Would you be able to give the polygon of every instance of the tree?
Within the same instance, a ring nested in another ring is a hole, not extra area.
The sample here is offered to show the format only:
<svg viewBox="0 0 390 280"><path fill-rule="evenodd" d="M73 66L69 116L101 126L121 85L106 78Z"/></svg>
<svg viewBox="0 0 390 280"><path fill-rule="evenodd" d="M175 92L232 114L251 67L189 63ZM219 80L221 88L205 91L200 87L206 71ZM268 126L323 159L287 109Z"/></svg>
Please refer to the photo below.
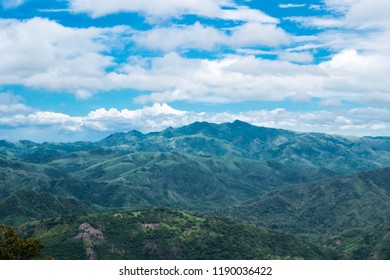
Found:
<svg viewBox="0 0 390 280"><path fill-rule="evenodd" d="M6 227L0 223L0 260L26 260L39 258L43 257L42 250L44 246L42 242L38 239L34 238L24 239L20 239L12 227Z"/></svg>

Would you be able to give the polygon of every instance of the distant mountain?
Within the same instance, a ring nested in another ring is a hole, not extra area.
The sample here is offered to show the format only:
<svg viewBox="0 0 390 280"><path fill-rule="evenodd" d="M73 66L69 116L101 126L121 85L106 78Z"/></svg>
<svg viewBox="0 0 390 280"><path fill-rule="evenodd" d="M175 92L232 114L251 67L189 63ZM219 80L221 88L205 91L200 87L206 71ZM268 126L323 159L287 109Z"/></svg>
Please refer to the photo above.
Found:
<svg viewBox="0 0 390 280"><path fill-rule="evenodd" d="M48 143L46 142L41 144L32 142L27 140L18 141L14 143L5 141L6 140L0 140L0 157L11 159L20 159L27 162L38 163L44 163L49 162L54 159L64 156L72 152L87 150L91 150L95 148L95 144L88 142L58 143Z"/></svg>
<svg viewBox="0 0 390 280"><path fill-rule="evenodd" d="M290 166L305 168L309 167L318 169L322 168L339 173L348 173L390 166L390 137L347 137L315 133L301 133L284 130L254 126L239 120L232 123L215 124L204 122L198 122L178 128L169 128L163 131L144 134L137 131L131 131L127 133L116 133L98 142L92 143L87 142L67 143L48 143L38 144L28 141L22 141L15 143L0 141L0 155L10 158L16 158L35 163L45 163L68 156L71 152L94 151L98 153L113 152L124 154L139 152L174 152L202 156L231 156L263 161L271 161Z"/></svg>
<svg viewBox="0 0 390 280"><path fill-rule="evenodd" d="M118 212L76 217L72 216L35 222L20 226L16 229L25 235L40 237L45 245L44 253L58 259L181 259L313 259L334 259L340 257L332 250L323 248L312 244L302 239L285 234L271 231L249 224L201 215L195 215L184 211L165 209L150 209L127 212Z"/></svg>
<svg viewBox="0 0 390 280"><path fill-rule="evenodd" d="M346 137L316 133L300 133L278 129L258 127L240 121L236 121L232 123L215 124L203 122L198 122L177 129L169 128L161 132L145 134L134 131L127 133L116 133L97 143L99 146L113 149L119 152L157 151L170 152L181 152L194 155L213 156L233 156L254 159L264 161L274 161L284 164L300 167L323 168L340 173L346 173L390 166L390 137L365 137L361 138L355 137Z"/></svg>

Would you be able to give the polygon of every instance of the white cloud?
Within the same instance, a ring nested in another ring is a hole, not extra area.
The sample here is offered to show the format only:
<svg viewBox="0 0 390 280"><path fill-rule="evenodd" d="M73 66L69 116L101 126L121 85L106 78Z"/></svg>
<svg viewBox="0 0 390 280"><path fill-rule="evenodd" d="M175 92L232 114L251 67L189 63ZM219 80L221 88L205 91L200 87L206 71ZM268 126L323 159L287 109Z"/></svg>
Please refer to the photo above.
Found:
<svg viewBox="0 0 390 280"><path fill-rule="evenodd" d="M305 96L305 100L312 98L335 98L341 101L372 102L365 96L383 95L387 93L390 85L387 75L390 71L390 53L388 48L390 36L384 37L383 32L371 33L368 42L358 35L346 35L338 31L324 33L310 38L323 46L327 41L335 53L329 61L313 65L313 56L304 47L309 45L283 50L273 50L280 60L269 60L249 55L226 55L216 59L189 59L172 52L159 57L146 58L130 57L127 63L116 65L111 57L106 54L121 35L127 32L133 35L139 47L153 48L158 46L165 51L187 49L193 47L199 49L212 49L219 45L234 48L266 46L279 46L296 40L275 25L255 22L244 23L235 27L222 31L197 23L191 26L178 26L169 28L159 28L144 32L129 31L129 27L99 28L69 28L47 19L36 18L24 21L5 19L0 19L0 36L2 40L0 47L0 85L10 85L17 84L56 91L72 92L78 99L89 99L95 92L128 89L145 91L145 95L136 97L136 102L140 103L157 102L162 103L180 100L204 102L220 102L263 100L273 101L294 100L295 96Z"/></svg>
<svg viewBox="0 0 390 280"><path fill-rule="evenodd" d="M12 8L18 7L19 6L25 3L28 0L2 0L0 3L3 7L7 9Z"/></svg>
<svg viewBox="0 0 390 280"><path fill-rule="evenodd" d="M65 90L73 92L99 87L98 80L105 75L105 68L113 65L112 58L101 54L101 52L109 50L104 42L109 34L114 37L116 29L106 29L92 28L82 29L65 27L53 21L40 18L35 18L23 21L8 19L0 19L0 36L1 40L0 49L0 85L17 84L53 90Z"/></svg>
<svg viewBox="0 0 390 280"><path fill-rule="evenodd" d="M120 75L112 74L112 78L118 84L133 84L138 89L154 91L151 95L140 96L135 100L141 103L150 102L169 102L177 100L212 102L224 102L246 100L282 100L300 91L314 92L323 79L321 72L314 67L305 67L285 62L264 60L250 56L233 56L218 60L194 59L185 59L173 53L152 61L149 68L140 70L139 68L127 68L128 73Z"/></svg>
<svg viewBox="0 0 390 280"><path fill-rule="evenodd" d="M251 9L241 6L236 7L236 9L225 9L221 10L217 16L214 17L219 18L227 20L239 21L254 22L263 23L278 24L279 20L276 18L267 15L259 10Z"/></svg>
<svg viewBox="0 0 390 280"><path fill-rule="evenodd" d="M307 52L283 52L277 56L281 60L289 61L293 62L302 63L310 63L314 61L314 57L311 53Z"/></svg>
<svg viewBox="0 0 390 280"><path fill-rule="evenodd" d="M323 9L323 7L321 5L311 4L309 5L309 9L319 11Z"/></svg>
<svg viewBox="0 0 390 280"><path fill-rule="evenodd" d="M359 0L352 3L347 13L346 12L345 20L350 23L363 27L369 27L382 26L388 28L388 24L390 23L389 10L390 12L390 1L378 0Z"/></svg>
<svg viewBox="0 0 390 280"><path fill-rule="evenodd" d="M314 16L310 17L294 16L290 16L292 17L287 17L284 19L299 23L300 24L305 27L313 27L321 29L332 28L340 27L345 25L343 20L339 18L329 17L330 16L322 17L317 16L319 17Z"/></svg>
<svg viewBox="0 0 390 280"><path fill-rule="evenodd" d="M0 117L3 116L12 114L28 112L33 110L24 104L23 105L23 100L21 97L13 95L9 93L0 93Z"/></svg>
<svg viewBox="0 0 390 280"><path fill-rule="evenodd" d="M181 0L115 0L110 1L102 0L70 0L70 10L76 13L87 13L93 17L100 17L109 14L114 14L120 12L130 12L142 14L151 22L161 19L173 18L179 18L185 15L196 15L201 17L225 19L227 20L250 21L274 23L278 23L278 20L265 14L259 10L251 9L245 6L238 6L233 1L227 0L199 0L195 1Z"/></svg>
<svg viewBox="0 0 390 280"><path fill-rule="evenodd" d="M325 5L325 9L329 10L335 14L333 16L315 17L291 17L296 21L301 22L305 25L323 28L332 27L367 29L368 28L379 28L377 27L388 29L389 27L390 18L387 13L390 9L390 2L385 0L324 0ZM314 9L322 8L312 5Z"/></svg>
<svg viewBox="0 0 390 280"><path fill-rule="evenodd" d="M290 99L298 92L319 98L336 98L343 100L363 101L366 94L388 92L390 82L386 74L390 72L390 55L380 53L385 52L386 46L376 41L369 45L376 48L369 52L359 52L353 49L340 51L328 61L318 64L298 65L293 62L310 63L312 56L307 52L288 51L279 53L280 60L268 60L245 55L226 56L218 59L188 59L171 52L161 57L147 58L130 57L128 62L118 66L114 64L113 58L101 53L110 51L110 42L129 28L119 27L106 29L94 28L79 29L65 27L48 19L36 18L24 21L0 19L0 35L2 42L0 49L0 84L5 85L17 84L56 91L70 91L79 99L88 99L94 92L127 89L146 91L148 93L135 99L138 103L155 102L165 103L180 100L207 102L223 102L251 100L263 100L278 101ZM182 45L187 49L187 39L193 45L207 49L219 44L232 45L239 47L256 45L273 46L289 42L290 38L285 32L272 24L246 23L230 29L229 37L221 32L197 23L191 27L177 28L178 36L171 35L176 41L167 40L160 34L138 38L140 43L151 46L159 41L162 48L166 50ZM333 45L343 48L342 39ZM337 39L337 34L327 34L329 40L333 35ZM191 32L198 33L191 38ZM203 42L200 37L208 37ZM351 42L362 41L350 39Z"/></svg>
<svg viewBox="0 0 390 280"><path fill-rule="evenodd" d="M290 36L282 29L273 24L267 24L255 23L251 22L232 28L232 34L230 38L230 44L234 46L240 47L261 46L268 46L277 47L284 44L288 44L290 41Z"/></svg>
<svg viewBox="0 0 390 280"><path fill-rule="evenodd" d="M217 60L197 59L188 59L172 53L160 58L151 59L143 67L126 64L122 68L121 74L111 73L108 78L107 83L117 88L124 88L129 87L140 90L150 91L151 93L135 98L138 103L157 102L163 103L181 100L207 102L221 102L259 100L280 101L292 98L298 91L317 98L335 98L357 102L362 101L364 96L373 92L386 93L390 87L390 82L386 74L390 72L390 58L385 56L363 54L353 50L345 50L335 55L330 61L323 62L317 65L300 65L287 61L269 60L243 55L228 56Z"/></svg>
<svg viewBox="0 0 390 280"><path fill-rule="evenodd" d="M110 1L102 0L70 0L70 9L74 12L84 12L88 13L93 17L100 17L109 14L121 12L135 12L144 14L148 16L167 17L179 17L184 14L194 14L204 16L211 16L219 12L220 8L217 1L207 0L192 1L176 0L159 1L151 0L114 0Z"/></svg>
<svg viewBox="0 0 390 280"><path fill-rule="evenodd" d="M291 3L287 4L279 4L279 8L285 9L292 8L299 8L304 7L307 5L305 4L294 4Z"/></svg>
<svg viewBox="0 0 390 280"><path fill-rule="evenodd" d="M148 31L136 32L132 37L138 46L150 49L158 49L166 52L184 49L213 50L222 46L232 48L242 47L265 46L277 47L290 42L291 36L282 29L277 27L273 24L266 24L253 22L240 25L229 29L229 32L220 30L213 27L205 26L197 22L193 25L185 25L157 28Z"/></svg>
<svg viewBox="0 0 390 280"><path fill-rule="evenodd" d="M193 25L175 26L172 27L156 28L149 31L139 32L135 34L132 38L139 46L151 49L159 49L165 51L172 51L178 49L192 49L211 50L222 44L225 44L227 37L225 33L212 27L204 26L198 22Z"/></svg>

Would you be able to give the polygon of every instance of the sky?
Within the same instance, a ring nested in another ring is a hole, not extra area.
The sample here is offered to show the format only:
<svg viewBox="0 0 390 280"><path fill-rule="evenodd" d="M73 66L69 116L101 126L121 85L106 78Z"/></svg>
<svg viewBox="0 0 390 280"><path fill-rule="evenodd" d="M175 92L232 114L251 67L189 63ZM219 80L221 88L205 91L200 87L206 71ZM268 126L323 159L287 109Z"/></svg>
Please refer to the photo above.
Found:
<svg viewBox="0 0 390 280"><path fill-rule="evenodd" d="M231 122L237 119L256 125L306 132L316 132L354 136L390 136L390 1L382 0L171 0L0 0L0 139L15 141L26 139L38 142L50 142L97 141L114 132L123 132L135 129L145 133L189 124L196 121L205 121L217 123Z"/></svg>

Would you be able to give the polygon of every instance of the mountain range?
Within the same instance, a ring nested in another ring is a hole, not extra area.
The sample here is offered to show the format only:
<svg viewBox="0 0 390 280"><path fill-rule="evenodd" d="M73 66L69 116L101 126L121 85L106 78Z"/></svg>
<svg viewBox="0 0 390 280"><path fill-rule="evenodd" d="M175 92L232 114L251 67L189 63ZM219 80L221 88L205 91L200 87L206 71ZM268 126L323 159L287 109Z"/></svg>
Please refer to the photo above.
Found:
<svg viewBox="0 0 390 280"><path fill-rule="evenodd" d="M69 217L80 223L95 212L98 221L96 229L103 232L113 212L128 216L134 211L145 211L149 209L161 209L150 212L157 217L160 213L176 213L177 209L203 213L221 223L227 218L239 228L253 227L260 232L264 229L271 234L284 234L289 241L302 238L323 246L324 254L296 254L286 251L279 253L250 254L255 258L335 258L389 258L381 243L387 244L385 232L363 242L365 236L371 236L374 228L383 229L388 228L390 189L390 137L348 137L315 133L305 133L254 126L241 121L230 123L217 124L201 122L178 128L169 128L163 131L144 134L137 131L113 134L98 142L54 143L35 143L27 140L15 142L0 141L0 223L15 225L25 232L29 227L29 234L39 236L46 240L49 248L62 238L73 235L57 228L71 228L77 232ZM108 248L128 241L118 240L93 256L99 258L142 258L147 255L130 255L126 252L112 254ZM72 254L50 252L57 258L85 258L83 246L78 246ZM207 258L207 254L203 256L183 253L176 258ZM167 247L160 244L164 248L161 258L170 258ZM47 239L46 232L58 232L58 237ZM375 242L373 251L366 250L371 242ZM209 258L222 258L222 256L209 253ZM182 252L187 245L177 243ZM71 247L78 242L70 238ZM160 229L153 234L161 233Z"/></svg>

